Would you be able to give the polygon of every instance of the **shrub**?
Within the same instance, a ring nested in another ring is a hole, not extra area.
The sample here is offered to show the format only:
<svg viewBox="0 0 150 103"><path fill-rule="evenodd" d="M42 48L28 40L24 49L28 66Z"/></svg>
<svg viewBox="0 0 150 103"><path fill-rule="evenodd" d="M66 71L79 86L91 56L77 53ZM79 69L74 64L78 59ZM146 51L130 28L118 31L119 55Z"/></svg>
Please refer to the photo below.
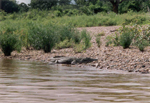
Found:
<svg viewBox="0 0 150 103"><path fill-rule="evenodd" d="M81 31L81 37L84 43L84 49L86 49L90 47L91 45L91 41L90 43L91 39L90 35L86 30L82 30L84 31Z"/></svg>
<svg viewBox="0 0 150 103"><path fill-rule="evenodd" d="M123 29L122 27L119 31L120 34L118 36L117 32L116 34L113 38L113 36L107 36L106 39L107 39L106 46L110 46L108 45L113 44L116 46L120 46L119 45L123 46L124 49L129 48L129 47L131 44L138 47L140 51L144 51L144 48L149 45L150 37L149 27L143 30L144 29L140 26L136 24L130 27L125 27L125 26L124 24Z"/></svg>
<svg viewBox="0 0 150 103"><path fill-rule="evenodd" d="M79 41L78 40L74 40L80 37L77 36L79 35L76 31L72 26L68 26L64 25L62 26L58 26L56 27L60 29L58 30L57 30L60 40L60 41L64 41L66 39L71 40L71 39L75 41ZM77 38L76 38L76 37L77 37Z"/></svg>
<svg viewBox="0 0 150 103"><path fill-rule="evenodd" d="M141 26L137 25L136 25L131 29L134 30L135 34L134 36L134 40L133 44L139 48L139 50L143 52L145 47L149 45L150 36L149 29L148 28L143 30L143 28Z"/></svg>
<svg viewBox="0 0 150 103"><path fill-rule="evenodd" d="M109 45L113 44L113 38L114 40L113 36L110 35L106 37L106 46L111 46Z"/></svg>
<svg viewBox="0 0 150 103"><path fill-rule="evenodd" d="M132 41L133 37L129 32L127 32L123 33L120 37L120 45L123 46L124 49L129 48L130 45Z"/></svg>
<svg viewBox="0 0 150 103"><path fill-rule="evenodd" d="M105 36L105 33L104 32L100 32L97 36Z"/></svg>
<svg viewBox="0 0 150 103"><path fill-rule="evenodd" d="M89 41L91 41L91 37L89 33L85 30L81 31L80 34L81 38L80 36L80 42L76 43L74 47L74 51L77 53L79 53L85 50L91 46L91 42Z"/></svg>
<svg viewBox="0 0 150 103"><path fill-rule="evenodd" d="M52 48L54 47L59 49L64 48L73 47L74 44L79 44L82 40L84 44L84 50L90 47L90 41L91 39L89 34L85 31L79 32L71 26L67 26L63 25L64 26L56 25L49 23L45 25L40 24L32 22L29 22L28 25L28 39L30 46L34 47L33 48L38 50L43 49L45 53L46 52L51 52Z"/></svg>
<svg viewBox="0 0 150 103"><path fill-rule="evenodd" d="M85 47L84 48L85 45L82 41L80 44L76 44L74 48L74 50L76 53L80 53L86 49L84 49Z"/></svg>
<svg viewBox="0 0 150 103"><path fill-rule="evenodd" d="M114 46L119 46L120 44L120 36L118 34L117 32L113 40Z"/></svg>
<svg viewBox="0 0 150 103"><path fill-rule="evenodd" d="M100 36L97 36L96 39L97 46L100 47L101 43L100 38L101 40Z"/></svg>
<svg viewBox="0 0 150 103"><path fill-rule="evenodd" d="M141 41L141 42L137 44L137 46L139 49L139 50L143 52L145 48L145 47L149 45L148 41L144 40Z"/></svg>
<svg viewBox="0 0 150 103"><path fill-rule="evenodd" d="M43 49L45 53L46 52L47 54L47 52L51 52L51 51L54 46L56 41L54 40L57 40L57 35L54 34L56 33L54 33L56 29L54 29L54 26L50 25L46 25L46 26L34 23L30 23L32 24L29 24L29 30L28 32L30 45L34 48L38 50Z"/></svg>
<svg viewBox="0 0 150 103"><path fill-rule="evenodd" d="M55 16L57 17L61 17L62 16L62 12L61 12L57 10L55 11L54 12Z"/></svg>
<svg viewBox="0 0 150 103"><path fill-rule="evenodd" d="M72 40L65 39L65 40L55 45L56 50L57 49L68 48L73 47L74 43Z"/></svg>
<svg viewBox="0 0 150 103"><path fill-rule="evenodd" d="M84 6L82 7L80 7L80 9L84 14L88 15L92 15L93 13L88 7Z"/></svg>
<svg viewBox="0 0 150 103"><path fill-rule="evenodd" d="M19 38L19 35L15 34L15 31L9 31L14 29L8 28L6 29L8 30L1 32L0 37L0 45L3 52L5 56L10 56L12 51L16 50L19 51L21 50L21 45L22 47L21 42Z"/></svg>
<svg viewBox="0 0 150 103"><path fill-rule="evenodd" d="M136 16L134 17L125 19L125 22L123 22L127 25L131 23L136 24L143 24L146 20L146 18L141 16Z"/></svg>
<svg viewBox="0 0 150 103"><path fill-rule="evenodd" d="M18 17L16 13L12 13L14 14L11 14L10 18L14 20Z"/></svg>

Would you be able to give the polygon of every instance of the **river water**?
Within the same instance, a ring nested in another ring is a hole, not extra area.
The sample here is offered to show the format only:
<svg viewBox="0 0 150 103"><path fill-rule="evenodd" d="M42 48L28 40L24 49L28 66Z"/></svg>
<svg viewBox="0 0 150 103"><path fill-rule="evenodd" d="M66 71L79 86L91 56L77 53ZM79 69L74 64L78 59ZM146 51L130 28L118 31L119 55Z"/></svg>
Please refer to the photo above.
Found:
<svg viewBox="0 0 150 103"><path fill-rule="evenodd" d="M101 70L93 68L81 68L75 67L53 66L47 65L42 63L16 60L1 59L0 62L0 103L150 103L150 75L146 75L116 71Z"/></svg>

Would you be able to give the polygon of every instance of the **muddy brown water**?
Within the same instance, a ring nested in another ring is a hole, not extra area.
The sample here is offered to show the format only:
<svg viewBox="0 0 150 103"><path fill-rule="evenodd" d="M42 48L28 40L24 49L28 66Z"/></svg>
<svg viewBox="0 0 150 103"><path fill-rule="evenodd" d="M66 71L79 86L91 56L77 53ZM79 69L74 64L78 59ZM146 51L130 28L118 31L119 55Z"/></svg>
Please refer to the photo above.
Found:
<svg viewBox="0 0 150 103"><path fill-rule="evenodd" d="M0 61L0 103L150 103L150 75L146 75L116 71L101 70L93 68L86 67L86 68L71 67L57 66L52 66L45 64L37 62L2 59Z"/></svg>

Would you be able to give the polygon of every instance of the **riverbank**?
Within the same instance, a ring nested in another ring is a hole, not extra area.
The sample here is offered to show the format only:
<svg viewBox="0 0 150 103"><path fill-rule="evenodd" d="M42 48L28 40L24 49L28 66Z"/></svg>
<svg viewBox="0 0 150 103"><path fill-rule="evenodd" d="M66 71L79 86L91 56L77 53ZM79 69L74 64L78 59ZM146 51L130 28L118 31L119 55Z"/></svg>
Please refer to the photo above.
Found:
<svg viewBox="0 0 150 103"><path fill-rule="evenodd" d="M10 58L24 60L33 60L40 61L48 63L50 62L50 58L57 56L76 57L87 57L97 59L99 60L91 63L85 64L80 64L77 66L85 66L83 65L90 66L94 66L100 69L118 70L122 70L132 72L150 73L150 60L149 55L150 51L150 47L145 48L145 51L143 52L139 51L139 49L135 47L131 47L128 49L124 49L120 46L116 47L107 47L105 46L106 42L106 40L105 40L107 36L112 34L115 30L119 28L121 26L110 26L108 27L93 27L77 28L80 30L85 29L89 32L90 32L92 39L91 38L92 46L85 51L81 53L75 53L73 49L74 48L71 48L56 50L53 49L51 53L45 53L41 50L27 50L23 48L21 52L20 53L14 52L12 52L12 56L8 57L4 57L3 53L1 51L0 56L2 58ZM106 35L102 36L101 35L101 39L102 45L101 43L100 49L97 45L96 40L96 35L102 32Z"/></svg>

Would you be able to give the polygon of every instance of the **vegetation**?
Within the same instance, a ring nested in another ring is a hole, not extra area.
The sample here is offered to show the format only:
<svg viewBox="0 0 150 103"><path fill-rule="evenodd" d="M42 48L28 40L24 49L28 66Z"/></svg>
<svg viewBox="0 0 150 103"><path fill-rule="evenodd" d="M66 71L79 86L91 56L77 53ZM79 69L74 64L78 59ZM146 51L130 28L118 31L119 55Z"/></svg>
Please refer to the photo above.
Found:
<svg viewBox="0 0 150 103"><path fill-rule="evenodd" d="M101 36L104 36L104 32L102 32L97 35L96 36L96 42L98 47L100 48L101 44Z"/></svg>
<svg viewBox="0 0 150 103"><path fill-rule="evenodd" d="M119 46L120 44L123 48L127 48L131 45L138 46L139 50L144 51L144 48L149 45L149 28L143 31L139 25L144 24L150 24L149 16L150 14L148 13L150 5L150 1L148 0L88 0L75 0L75 4L70 0L31 0L31 3L27 5L27 4L23 3L19 4L14 0L0 0L1 7L0 14L0 46L2 50L6 56L11 55L11 52L15 50L20 51L22 46L26 47L27 49L31 47L38 50L44 50L45 53L50 52L54 48L59 49L71 47L74 48L75 52L81 52L85 50L91 46L91 38L88 32L84 30L80 32L74 27L81 27L102 26L123 25L138 24L129 28L124 26L115 36L111 36L107 37L107 46L112 45ZM98 47L101 45L100 36L106 35L102 32L97 35L96 40Z"/></svg>
<svg viewBox="0 0 150 103"><path fill-rule="evenodd" d="M106 45L109 46L107 45L112 45L112 44L116 46L121 46L125 49L130 47L130 45L136 46L138 47L140 51L144 51L144 49L145 47L150 45L150 27L147 27L145 28L139 25L135 24L135 25L130 26L132 27L127 27L123 26L119 31L119 34L115 33L117 34L115 36L111 35L113 36L109 36L105 39L107 39L107 41Z"/></svg>
<svg viewBox="0 0 150 103"><path fill-rule="evenodd" d="M100 32L100 34L99 32L97 36L105 36L105 33L104 32Z"/></svg>
<svg viewBox="0 0 150 103"><path fill-rule="evenodd" d="M1 0L2 7L0 8L3 10L7 12L8 13L18 12L23 11L28 11L30 9L48 10L51 10L55 8L56 11L56 9L61 12L62 12L66 10L73 9L78 10L87 14L96 14L100 12L108 12L112 11L116 13L125 13L129 11L130 10L137 12L141 11L145 11L143 12L150 10L148 9L150 6L150 0L74 0L74 3L73 0L31 0L31 3L27 5L23 3L19 4L17 4L16 0Z"/></svg>
<svg viewBox="0 0 150 103"><path fill-rule="evenodd" d="M18 34L17 33L14 28L10 27L7 28L3 31L1 31L0 36L0 46L5 55L6 56L10 56L12 51L16 50L19 51L21 50L21 45L22 47L21 42L21 41Z"/></svg>
<svg viewBox="0 0 150 103"><path fill-rule="evenodd" d="M122 32L121 33L120 37L118 38L120 39L119 42L120 44L124 49L129 48L130 44L131 45L134 34L131 34L133 33L129 30L127 30L129 29L124 27Z"/></svg>
<svg viewBox="0 0 150 103"><path fill-rule="evenodd" d="M5 12L4 11L0 12L0 19L1 23L3 21L13 20L22 21L29 21L27 20L36 21L43 21L44 23L48 22L52 22L59 25L63 24L64 25L70 25L76 27L83 27L100 26L106 26L121 25L126 24L124 25L129 25L130 23L143 24L148 24L150 23L149 18L150 13L139 13L129 12L124 14L120 14L116 15L115 13L111 12L109 14L105 13L104 12L93 15L88 16L83 14L79 15L76 15L72 14L72 16L68 16L68 12L67 14L62 13L58 11L41 11L34 9L33 10L26 13L17 13L9 14ZM70 11L72 11L71 9Z"/></svg>
<svg viewBox="0 0 150 103"><path fill-rule="evenodd" d="M57 25L50 22L48 23L43 23L36 21L31 21L23 22L25 21L20 22L14 21L5 21L4 23L0 30L1 31L0 38L0 43L2 50L6 56L8 56L10 55L12 51L17 50L19 51L21 48L21 46L23 46L27 48L27 49L31 47L32 47L37 50L44 50L45 53L52 52L50 51L54 48L60 49L64 48L73 47L76 45L84 44L82 50L84 50L90 47L90 42L91 38L90 36L85 30L80 32L71 26L61 25ZM0 25L2 26L2 24Z"/></svg>

